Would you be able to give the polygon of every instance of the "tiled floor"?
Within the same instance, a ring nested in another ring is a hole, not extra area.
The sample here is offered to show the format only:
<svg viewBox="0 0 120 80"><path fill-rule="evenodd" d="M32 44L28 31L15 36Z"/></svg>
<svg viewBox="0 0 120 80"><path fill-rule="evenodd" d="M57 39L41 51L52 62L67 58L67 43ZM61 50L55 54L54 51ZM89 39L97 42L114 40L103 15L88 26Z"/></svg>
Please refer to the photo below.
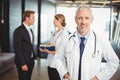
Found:
<svg viewBox="0 0 120 80"><path fill-rule="evenodd" d="M46 59L42 59L38 58L39 59L35 60L35 64L32 76L32 80L49 80L48 77L46 63ZM15 68L13 68L1 75L0 76L0 80L18 80L17 70L15 66L13 67Z"/></svg>

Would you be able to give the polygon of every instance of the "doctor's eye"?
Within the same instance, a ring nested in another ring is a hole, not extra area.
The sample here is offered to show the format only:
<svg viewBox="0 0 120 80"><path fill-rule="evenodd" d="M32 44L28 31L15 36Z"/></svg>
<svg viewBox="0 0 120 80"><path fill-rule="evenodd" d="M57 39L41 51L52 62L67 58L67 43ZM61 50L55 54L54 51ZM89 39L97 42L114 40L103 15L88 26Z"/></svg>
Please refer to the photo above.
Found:
<svg viewBox="0 0 120 80"><path fill-rule="evenodd" d="M86 20L91 19L89 17L85 17Z"/></svg>
<svg viewBox="0 0 120 80"><path fill-rule="evenodd" d="M83 18L82 17L78 17L79 20Z"/></svg>

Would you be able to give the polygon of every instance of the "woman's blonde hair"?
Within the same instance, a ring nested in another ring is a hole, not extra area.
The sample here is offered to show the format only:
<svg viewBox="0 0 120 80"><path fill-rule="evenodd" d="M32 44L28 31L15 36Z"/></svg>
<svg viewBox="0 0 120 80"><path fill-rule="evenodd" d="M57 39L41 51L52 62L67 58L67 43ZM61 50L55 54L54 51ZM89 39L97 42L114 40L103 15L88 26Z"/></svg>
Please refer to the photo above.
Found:
<svg viewBox="0 0 120 80"><path fill-rule="evenodd" d="M62 14L56 14L55 17L56 20L60 21L61 24L64 28L66 24L65 21L65 16Z"/></svg>

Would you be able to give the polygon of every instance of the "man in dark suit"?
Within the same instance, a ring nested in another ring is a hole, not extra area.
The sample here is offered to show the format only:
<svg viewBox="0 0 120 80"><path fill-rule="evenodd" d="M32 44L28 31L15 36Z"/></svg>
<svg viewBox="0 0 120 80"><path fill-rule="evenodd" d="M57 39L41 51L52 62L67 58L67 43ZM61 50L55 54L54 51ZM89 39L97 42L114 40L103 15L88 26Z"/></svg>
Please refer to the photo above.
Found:
<svg viewBox="0 0 120 80"><path fill-rule="evenodd" d="M23 24L18 27L14 32L13 38L14 36L13 44L14 42L15 57L15 61L18 72L19 80L31 80L32 71L34 66L34 62L35 56L33 49L33 44L34 38L32 30L31 31L30 27L35 21L35 12L30 10L28 10L24 12L23 15Z"/></svg>

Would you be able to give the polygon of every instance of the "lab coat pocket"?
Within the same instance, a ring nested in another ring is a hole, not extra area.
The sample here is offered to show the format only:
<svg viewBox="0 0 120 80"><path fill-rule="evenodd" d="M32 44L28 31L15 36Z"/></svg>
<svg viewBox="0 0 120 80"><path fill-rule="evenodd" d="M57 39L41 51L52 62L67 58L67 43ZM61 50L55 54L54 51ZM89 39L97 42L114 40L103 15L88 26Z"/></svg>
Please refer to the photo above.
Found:
<svg viewBox="0 0 120 80"><path fill-rule="evenodd" d="M71 62L71 52L65 52L65 58L67 62Z"/></svg>
<svg viewBox="0 0 120 80"><path fill-rule="evenodd" d="M96 69L100 67L102 59L102 52L100 50L96 50L96 54L95 52L92 56L92 62L93 64L91 65L96 66L96 67ZM95 65L99 65L97 66Z"/></svg>
<svg viewBox="0 0 120 80"><path fill-rule="evenodd" d="M89 63L88 63L90 66L89 71L90 69L89 74L90 72L92 77L93 76L98 72L99 72L99 71L101 67L102 53L100 51L96 50L96 53L92 54L91 59L89 59Z"/></svg>

